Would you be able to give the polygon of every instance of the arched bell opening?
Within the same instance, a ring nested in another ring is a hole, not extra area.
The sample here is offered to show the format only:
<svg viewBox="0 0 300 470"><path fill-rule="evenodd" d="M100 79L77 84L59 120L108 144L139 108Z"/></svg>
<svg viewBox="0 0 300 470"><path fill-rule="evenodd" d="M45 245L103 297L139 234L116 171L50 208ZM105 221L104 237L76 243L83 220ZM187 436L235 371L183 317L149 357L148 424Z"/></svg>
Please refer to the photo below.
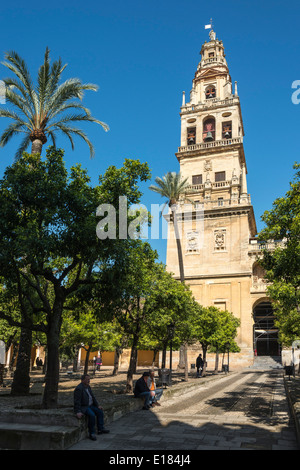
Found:
<svg viewBox="0 0 300 470"><path fill-rule="evenodd" d="M205 93L205 98L207 99L211 99L216 97L216 90L215 86L211 85L210 85L206 88Z"/></svg>
<svg viewBox="0 0 300 470"><path fill-rule="evenodd" d="M215 139L215 127L216 129L215 123L215 119L212 117L205 119L203 123L203 141L206 142L214 141Z"/></svg>

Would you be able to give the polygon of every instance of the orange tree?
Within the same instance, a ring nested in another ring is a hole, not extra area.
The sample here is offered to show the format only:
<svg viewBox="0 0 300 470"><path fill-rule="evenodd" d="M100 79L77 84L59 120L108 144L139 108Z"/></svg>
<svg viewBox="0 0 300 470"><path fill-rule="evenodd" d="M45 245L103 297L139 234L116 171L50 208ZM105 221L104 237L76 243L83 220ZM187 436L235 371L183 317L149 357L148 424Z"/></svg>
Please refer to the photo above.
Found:
<svg viewBox="0 0 300 470"><path fill-rule="evenodd" d="M92 186L86 171L79 165L72 167L69 175L63 160L63 151L49 148L44 161L37 154L31 155L24 153L22 157L6 169L4 176L0 183L0 275L6 283L13 282L17 287L21 316L20 326L30 330L43 331L47 337L47 368L42 406L46 408L56 407L58 398L59 362L59 343L63 312L67 299L74 295L80 288L101 283L103 266L113 266L116 259L120 260L124 251L130 246L131 240L99 239L96 234L97 219L96 210L99 204L118 200L120 195L126 196L128 205L139 203L140 194L138 186L139 180L147 181L149 174L149 165L126 159L122 168L109 167L96 186ZM10 319L4 312L0 312L1 318Z"/></svg>

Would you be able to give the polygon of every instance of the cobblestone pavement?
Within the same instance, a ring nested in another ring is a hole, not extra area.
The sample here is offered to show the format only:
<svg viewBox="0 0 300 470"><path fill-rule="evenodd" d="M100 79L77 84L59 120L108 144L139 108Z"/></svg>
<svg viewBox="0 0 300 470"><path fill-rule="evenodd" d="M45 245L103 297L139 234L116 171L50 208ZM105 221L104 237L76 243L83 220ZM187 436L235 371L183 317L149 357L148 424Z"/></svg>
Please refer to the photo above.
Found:
<svg viewBox="0 0 300 470"><path fill-rule="evenodd" d="M299 450L295 432L294 424L290 416L282 378L282 371L264 371L248 370L240 373L223 377L219 380L208 382L201 382L199 378L199 388L178 397L166 400L162 399L160 407L155 407L148 411L142 410L131 413L109 425L110 433L98 436L97 441L83 440L73 446L70 450L108 450L112 451L133 450L186 451L191 450Z"/></svg>

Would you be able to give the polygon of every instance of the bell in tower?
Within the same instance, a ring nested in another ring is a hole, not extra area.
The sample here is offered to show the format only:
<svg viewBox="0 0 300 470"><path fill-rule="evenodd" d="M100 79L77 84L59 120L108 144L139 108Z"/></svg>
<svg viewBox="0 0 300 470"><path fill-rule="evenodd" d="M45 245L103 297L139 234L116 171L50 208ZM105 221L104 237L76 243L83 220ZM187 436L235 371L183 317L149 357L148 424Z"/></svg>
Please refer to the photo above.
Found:
<svg viewBox="0 0 300 470"><path fill-rule="evenodd" d="M203 130L203 138L204 142L210 142L215 140L215 120L212 118L210 118L205 120Z"/></svg>

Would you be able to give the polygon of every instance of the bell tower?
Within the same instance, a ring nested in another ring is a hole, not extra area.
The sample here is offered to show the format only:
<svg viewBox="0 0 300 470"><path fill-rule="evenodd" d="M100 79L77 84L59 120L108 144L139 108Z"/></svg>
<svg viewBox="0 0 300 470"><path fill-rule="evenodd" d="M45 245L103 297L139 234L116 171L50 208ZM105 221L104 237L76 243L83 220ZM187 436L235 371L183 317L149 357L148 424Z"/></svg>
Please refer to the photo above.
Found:
<svg viewBox="0 0 300 470"><path fill-rule="evenodd" d="M194 202L187 211L185 203L184 215L181 219L181 241L183 257L185 281L191 288L196 299L201 305L208 306L212 305L232 312L242 321L237 340L244 357L250 358L253 353L252 338L252 308L250 295L252 267L248 251L250 240L256 236L256 225L254 213L247 187L247 168L243 144L244 130L240 101L236 82L232 83L225 54L223 42L216 37L216 33L211 29L209 35L209 42L205 41L200 52L201 58L194 76L188 103L184 92L180 111L181 125L180 146L176 154L180 167L182 178L188 178L189 186L188 199ZM179 278L176 242L170 221L167 251L167 269ZM194 222L201 211L203 218L203 224L197 228ZM191 223L187 231L183 221L188 219Z"/></svg>

